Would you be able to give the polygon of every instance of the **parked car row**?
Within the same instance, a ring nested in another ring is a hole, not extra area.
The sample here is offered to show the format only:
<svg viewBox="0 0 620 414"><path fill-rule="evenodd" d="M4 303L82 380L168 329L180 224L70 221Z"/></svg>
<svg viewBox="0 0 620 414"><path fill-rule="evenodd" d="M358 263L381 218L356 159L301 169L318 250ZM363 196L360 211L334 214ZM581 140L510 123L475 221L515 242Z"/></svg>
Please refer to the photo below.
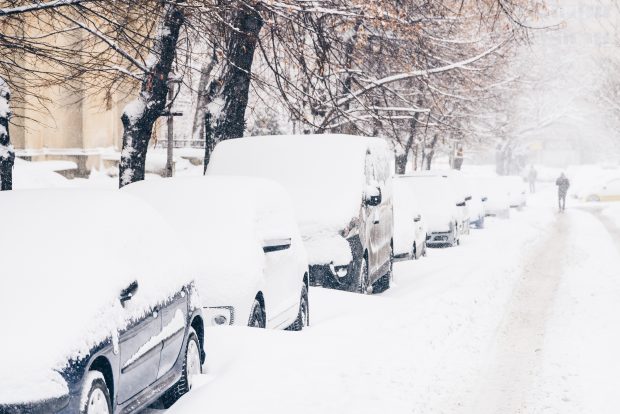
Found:
<svg viewBox="0 0 620 414"><path fill-rule="evenodd" d="M518 196L519 186L501 177L483 180L454 171L430 171L395 177L393 153L382 139L339 135L248 137L217 144L205 177L179 178L137 182L118 191L66 190L20 191L0 194L1 217L21 217L4 225L0 243L8 260L4 260L0 307L8 322L6 330L12 340L4 341L0 353L0 413L65 413L106 414L138 411L158 400L166 408L188 391L205 361L205 326L233 325L298 331L310 325L310 285L370 294L390 289L393 261L421 258L429 247L456 246L472 227L483 228L485 216L496 212L488 208L493 199L500 207L526 204Z"/></svg>

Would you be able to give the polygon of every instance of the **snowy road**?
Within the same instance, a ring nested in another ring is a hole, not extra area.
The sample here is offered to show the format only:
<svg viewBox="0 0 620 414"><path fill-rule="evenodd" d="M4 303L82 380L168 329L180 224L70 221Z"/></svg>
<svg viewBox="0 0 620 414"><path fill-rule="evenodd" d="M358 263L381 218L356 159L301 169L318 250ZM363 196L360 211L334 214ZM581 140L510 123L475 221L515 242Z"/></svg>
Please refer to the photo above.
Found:
<svg viewBox="0 0 620 414"><path fill-rule="evenodd" d="M208 330L206 374L202 384L166 413L231 413L477 413L586 413L617 413L620 406L620 359L617 355L620 344L620 258L620 231L596 209L573 206L563 214L555 213L553 193L544 192L531 199L530 206L507 221L491 220L486 230L472 232L460 248L432 250L424 260L396 264L394 288L379 296L365 296L315 288L311 292L312 328L300 333L267 331L233 328Z"/></svg>

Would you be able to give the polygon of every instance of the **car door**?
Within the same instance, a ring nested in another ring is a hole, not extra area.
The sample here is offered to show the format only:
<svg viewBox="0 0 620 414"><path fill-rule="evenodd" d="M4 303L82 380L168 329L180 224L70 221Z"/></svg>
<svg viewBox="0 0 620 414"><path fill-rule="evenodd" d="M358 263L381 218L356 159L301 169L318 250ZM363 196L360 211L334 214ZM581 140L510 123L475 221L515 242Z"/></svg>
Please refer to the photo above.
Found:
<svg viewBox="0 0 620 414"><path fill-rule="evenodd" d="M162 347L161 356L157 378L161 377L167 373L172 369L182 350L188 317L188 296L185 289L179 292L169 301L161 306L161 320L162 326L161 335Z"/></svg>
<svg viewBox="0 0 620 414"><path fill-rule="evenodd" d="M145 317L130 324L128 328L119 334L120 358L120 376L117 396L119 404L125 402L153 383L157 378L161 353L161 343L158 339L161 332L161 320L158 309L154 308ZM125 306L130 307L131 302Z"/></svg>
<svg viewBox="0 0 620 414"><path fill-rule="evenodd" d="M364 214L366 222L368 238L367 242L369 275L372 281L381 264L381 252L383 244L381 230L381 212L380 210L381 204L377 206L364 205ZM377 178L376 167L373 156L369 150L366 155L365 168L366 188L376 187L381 188Z"/></svg>
<svg viewBox="0 0 620 414"><path fill-rule="evenodd" d="M296 250L299 246L294 245L295 240L290 229L295 223L293 216L278 204L284 202L275 194L263 203L258 212L260 218L257 230L261 237L263 251L265 255L264 269L267 316L267 328L277 328L284 324L293 322L298 310L303 273L300 274L296 257Z"/></svg>

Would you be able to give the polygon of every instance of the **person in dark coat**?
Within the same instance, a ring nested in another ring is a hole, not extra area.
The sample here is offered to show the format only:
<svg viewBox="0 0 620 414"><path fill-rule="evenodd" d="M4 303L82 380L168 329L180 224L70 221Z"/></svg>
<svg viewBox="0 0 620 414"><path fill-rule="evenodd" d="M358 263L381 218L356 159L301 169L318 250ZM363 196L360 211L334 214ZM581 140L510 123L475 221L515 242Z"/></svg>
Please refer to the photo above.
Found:
<svg viewBox="0 0 620 414"><path fill-rule="evenodd" d="M556 185L558 188L558 194L559 210L564 212L565 208L566 198L567 192L570 186L570 182L563 172L560 176L556 181Z"/></svg>

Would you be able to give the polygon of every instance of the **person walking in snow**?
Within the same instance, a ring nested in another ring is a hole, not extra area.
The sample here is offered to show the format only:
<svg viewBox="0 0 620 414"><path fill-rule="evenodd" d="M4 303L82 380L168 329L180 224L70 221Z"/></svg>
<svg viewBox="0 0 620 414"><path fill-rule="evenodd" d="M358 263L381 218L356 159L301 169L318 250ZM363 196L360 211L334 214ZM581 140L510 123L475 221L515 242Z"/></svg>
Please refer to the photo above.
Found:
<svg viewBox="0 0 620 414"><path fill-rule="evenodd" d="M563 172L560 176L556 181L556 185L558 188L558 196L559 210L564 212L565 208L566 198L567 192L570 186L570 182Z"/></svg>
<svg viewBox="0 0 620 414"><path fill-rule="evenodd" d="M535 193L535 186L537 178L537 172L534 167L533 165L532 165L529 170L527 178L529 183L530 189L530 193Z"/></svg>

